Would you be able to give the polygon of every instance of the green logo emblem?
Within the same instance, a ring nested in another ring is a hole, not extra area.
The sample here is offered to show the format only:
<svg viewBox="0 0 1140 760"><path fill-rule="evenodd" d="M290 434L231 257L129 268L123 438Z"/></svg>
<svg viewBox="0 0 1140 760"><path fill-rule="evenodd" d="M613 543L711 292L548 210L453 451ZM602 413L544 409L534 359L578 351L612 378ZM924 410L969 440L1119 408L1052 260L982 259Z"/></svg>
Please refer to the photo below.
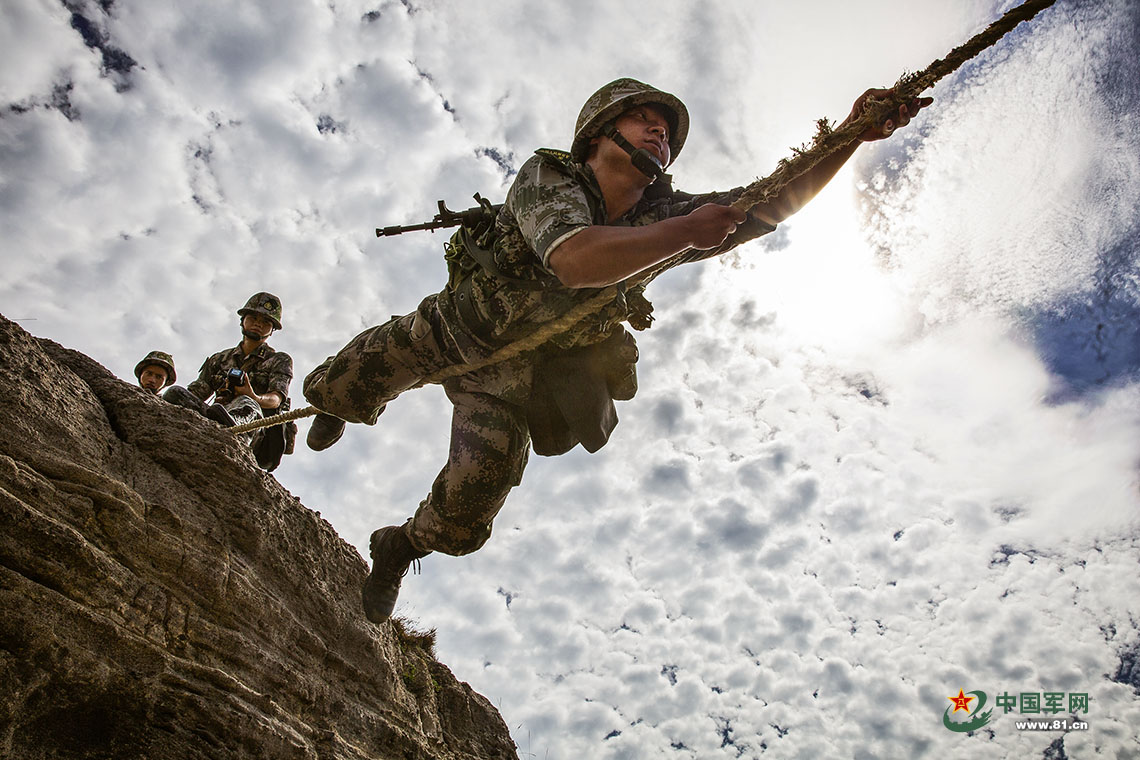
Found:
<svg viewBox="0 0 1140 760"><path fill-rule="evenodd" d="M961 688L957 697L947 697L953 703L952 707L947 707L943 717L943 724L949 730L962 733L974 731L986 725L989 721L993 710L982 712L987 700L985 692L975 690L968 693L973 696L967 696ZM951 712L956 713L960 710L965 711L969 717L966 721L958 722L950 721ZM970 710L970 702L974 700L976 695L977 705Z"/></svg>

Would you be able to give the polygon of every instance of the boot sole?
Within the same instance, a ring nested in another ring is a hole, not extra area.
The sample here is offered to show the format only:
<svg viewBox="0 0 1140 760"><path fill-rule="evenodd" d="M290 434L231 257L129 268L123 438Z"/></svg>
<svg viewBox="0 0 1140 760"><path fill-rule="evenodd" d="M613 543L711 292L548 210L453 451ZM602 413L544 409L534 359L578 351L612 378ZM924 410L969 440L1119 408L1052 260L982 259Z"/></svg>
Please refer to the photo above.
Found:
<svg viewBox="0 0 1140 760"><path fill-rule="evenodd" d="M327 441L313 440L312 435L313 429L311 426L306 438L306 444L312 451L322 451L330 447L340 440L344 433L346 428L346 423L342 422L339 431L334 437Z"/></svg>

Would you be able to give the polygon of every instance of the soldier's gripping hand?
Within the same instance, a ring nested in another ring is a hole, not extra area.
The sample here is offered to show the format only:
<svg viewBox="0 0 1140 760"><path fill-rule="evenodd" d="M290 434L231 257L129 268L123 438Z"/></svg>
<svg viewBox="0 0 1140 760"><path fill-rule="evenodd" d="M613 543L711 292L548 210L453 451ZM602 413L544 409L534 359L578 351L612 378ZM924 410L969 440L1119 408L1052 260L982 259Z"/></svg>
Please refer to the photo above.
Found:
<svg viewBox="0 0 1140 760"><path fill-rule="evenodd" d="M242 384L235 384L233 388L233 393L236 395L245 395L255 400L259 400L259 398L252 388L250 377L248 373L242 373Z"/></svg>
<svg viewBox="0 0 1140 760"><path fill-rule="evenodd" d="M928 106L933 102L933 98L927 97L916 97L905 103L900 104L895 111L877 125L869 128L860 134L859 139L865 142L881 140L891 136L898 129L905 126L918 114L920 110ZM894 89L878 89L872 88L863 93L855 102L851 112L844 124L856 119L861 116L869 98L888 100L896 99Z"/></svg>
<svg viewBox="0 0 1140 760"><path fill-rule="evenodd" d="M729 206L710 203L699 207L687 215L678 219L684 224L683 231L686 236L687 247L701 250L714 248L722 243L747 217L747 213Z"/></svg>

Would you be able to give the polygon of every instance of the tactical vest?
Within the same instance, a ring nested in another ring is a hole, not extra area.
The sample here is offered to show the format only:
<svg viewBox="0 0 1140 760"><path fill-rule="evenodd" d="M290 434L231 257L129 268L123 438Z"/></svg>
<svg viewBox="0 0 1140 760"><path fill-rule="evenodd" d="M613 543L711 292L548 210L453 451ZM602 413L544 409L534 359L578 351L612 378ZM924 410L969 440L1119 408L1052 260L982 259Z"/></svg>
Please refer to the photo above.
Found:
<svg viewBox="0 0 1140 760"><path fill-rule="evenodd" d="M537 455L552 456L564 453L580 444L591 454L605 445L618 420L613 401L631 399L637 391L636 364L638 357L636 342L618 323L627 319L635 329L646 329L652 320L652 305L643 297L644 285L628 288L619 285L613 305L604 308L595 326L596 342L565 349L548 343L533 359L534 373L530 397L525 412L533 450ZM444 246L453 303L466 329L485 344L494 345L489 325L483 325L472 301L473 273L480 268L504 287L546 292L543 297L571 308L585 298L593 297L600 289L575 289L564 287L557 277L537 266L532 254L528 260L505 262L496 257L496 252L505 250L499 235L516 233L496 224L496 218L488 212L475 223L461 226ZM544 161L556 162L566 172L577 172L567 152L543 149L536 152ZM531 277L516 276L527 266Z"/></svg>
<svg viewBox="0 0 1140 760"><path fill-rule="evenodd" d="M448 273L448 289L455 293L456 307L465 324L478 335L480 321L473 308L470 296L470 275L478 267L509 287L547 291L553 299L564 295L567 309L576 304L583 295L592 295L596 289L577 289L578 294L567 288L553 275L534 267L535 278L518 277L505 272L494 254L499 233L493 215L487 214L474 225L461 225L445 245L445 257ZM644 297L644 284L627 289L623 283L619 287L617 310L624 315L619 321L626 320L635 330L646 330L652 322L652 304ZM543 160L555 163L567 172L572 172L570 153L563 151L544 148L535 151Z"/></svg>

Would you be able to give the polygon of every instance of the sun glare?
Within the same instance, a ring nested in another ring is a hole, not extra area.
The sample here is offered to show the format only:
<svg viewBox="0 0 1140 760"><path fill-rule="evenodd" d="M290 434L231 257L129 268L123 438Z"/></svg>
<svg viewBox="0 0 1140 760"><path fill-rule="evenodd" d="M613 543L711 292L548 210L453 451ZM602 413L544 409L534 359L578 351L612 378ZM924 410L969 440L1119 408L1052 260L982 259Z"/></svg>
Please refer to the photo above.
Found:
<svg viewBox="0 0 1140 760"><path fill-rule="evenodd" d="M889 275L876 262L859 224L855 198L842 174L807 207L786 223L789 245L781 251L744 256L746 275L738 281L767 309L775 311L782 329L797 340L818 345L831 350L860 351L895 335L903 329L903 299Z"/></svg>

